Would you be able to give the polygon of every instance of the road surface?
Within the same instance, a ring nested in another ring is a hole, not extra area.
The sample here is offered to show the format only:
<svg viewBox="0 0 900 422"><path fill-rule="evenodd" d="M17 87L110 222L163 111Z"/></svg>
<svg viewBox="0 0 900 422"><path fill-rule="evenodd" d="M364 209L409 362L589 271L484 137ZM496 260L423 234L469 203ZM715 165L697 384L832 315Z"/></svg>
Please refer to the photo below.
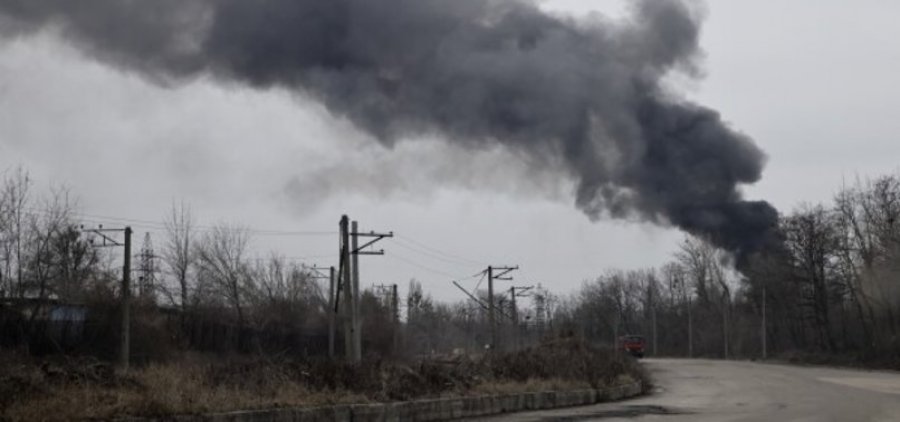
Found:
<svg viewBox="0 0 900 422"><path fill-rule="evenodd" d="M663 422L746 421L790 421L801 422L824 421L847 422L880 421L900 421L900 372L878 372L728 361L668 359L648 359L644 361L653 374L658 388L652 395L628 401L575 408L513 414L483 419L496 422L507 421L659 421Z"/></svg>

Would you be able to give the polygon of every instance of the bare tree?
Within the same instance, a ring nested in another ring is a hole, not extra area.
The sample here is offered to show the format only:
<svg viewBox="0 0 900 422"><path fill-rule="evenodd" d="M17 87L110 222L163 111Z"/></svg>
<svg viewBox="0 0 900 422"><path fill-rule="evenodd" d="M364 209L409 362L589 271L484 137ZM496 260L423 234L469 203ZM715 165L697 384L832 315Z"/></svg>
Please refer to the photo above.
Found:
<svg viewBox="0 0 900 422"><path fill-rule="evenodd" d="M180 305L184 316L190 303L189 298L190 285L189 274L196 261L196 251L193 246L194 232L191 210L183 202L179 205L173 204L169 214L164 221L167 238L165 246L162 252L162 257L177 281L180 292Z"/></svg>
<svg viewBox="0 0 900 422"><path fill-rule="evenodd" d="M246 228L224 225L216 225L205 234L196 249L200 277L209 282L214 291L228 303L236 313L238 325L242 329L246 324L245 306L245 299L248 291L253 291L252 279L246 257L249 239L249 234Z"/></svg>
<svg viewBox="0 0 900 422"><path fill-rule="evenodd" d="M73 281L65 271L72 268L65 260L72 257L69 253L73 242L77 244L78 238L72 236L73 226L71 216L73 205L66 189L62 188L53 191L52 195L44 202L42 208L29 219L27 243L24 241L17 252L17 259L21 259L19 264L22 281L20 286L21 296L35 299L28 323L27 333L32 331L40 307L45 299L63 292L70 293L64 283Z"/></svg>
<svg viewBox="0 0 900 422"><path fill-rule="evenodd" d="M691 286L699 300L704 306L708 306L712 299L710 294L712 273L716 270L712 267L715 265L715 250L705 242L700 239L692 237L686 237L680 249L674 256L684 270L684 274L691 282Z"/></svg>
<svg viewBox="0 0 900 422"><path fill-rule="evenodd" d="M864 182L858 180L854 186L842 190L835 199L841 232L841 257L849 283L848 287L858 306L869 315L869 323L875 327L882 326L893 336L897 334L900 323L900 313L896 310L900 304L900 284L896 281L900 272L900 190L900 179L896 176L885 176Z"/></svg>
<svg viewBox="0 0 900 422"><path fill-rule="evenodd" d="M721 321L721 334L723 355L727 358L730 354L730 334L732 298L732 281L728 276L729 271L726 267L730 257L727 253L714 247L711 243L695 237L687 237L676 255L676 259L683 269L684 273L691 282L699 300L700 310L711 318L716 312Z"/></svg>
<svg viewBox="0 0 900 422"><path fill-rule="evenodd" d="M802 286L803 303L811 312L815 330L819 344L824 350L833 351L837 349L832 332L831 319L831 306L832 298L830 292L834 279L833 265L839 242L835 217L833 213L821 206L804 206L785 219L783 224L786 237L786 245L792 256L794 270L793 279Z"/></svg>
<svg viewBox="0 0 900 422"><path fill-rule="evenodd" d="M28 210L31 204L30 190L32 181L27 171L22 167L18 167L11 173L5 174L0 192L0 249L4 263L3 270L0 279L5 280L7 295L13 297L21 297L24 293L24 278L23 251L29 226L29 219L33 217L33 213Z"/></svg>
<svg viewBox="0 0 900 422"><path fill-rule="evenodd" d="M272 253L267 260L258 260L253 268L252 275L255 280L255 289L252 293L258 321L262 327L270 322L276 322L288 325L294 325L299 322L313 321L320 316L323 320L328 310L327 301L322 290L310 272L299 264L289 263L285 257Z"/></svg>
<svg viewBox="0 0 900 422"><path fill-rule="evenodd" d="M86 299L92 286L87 283L95 281L100 271L99 265L100 259L97 249L90 244L72 223L61 227L55 236L51 245L55 260L57 276L55 282L55 292L60 299L71 301L82 301Z"/></svg>

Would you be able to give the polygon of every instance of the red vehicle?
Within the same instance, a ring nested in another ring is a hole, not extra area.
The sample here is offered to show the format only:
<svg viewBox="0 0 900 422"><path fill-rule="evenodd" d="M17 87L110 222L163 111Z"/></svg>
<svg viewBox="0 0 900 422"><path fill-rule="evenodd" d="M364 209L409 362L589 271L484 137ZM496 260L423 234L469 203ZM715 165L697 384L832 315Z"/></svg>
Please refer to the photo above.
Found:
<svg viewBox="0 0 900 422"><path fill-rule="evenodd" d="M627 335L619 337L619 349L638 358L642 358L644 355L646 341L644 337L640 335Z"/></svg>

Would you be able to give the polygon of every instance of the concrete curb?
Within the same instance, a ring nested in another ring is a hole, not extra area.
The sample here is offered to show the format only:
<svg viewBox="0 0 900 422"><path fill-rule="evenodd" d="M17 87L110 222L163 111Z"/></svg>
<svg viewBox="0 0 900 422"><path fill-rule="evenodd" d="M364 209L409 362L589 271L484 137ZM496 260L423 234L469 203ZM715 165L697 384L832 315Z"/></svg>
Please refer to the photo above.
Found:
<svg viewBox="0 0 900 422"><path fill-rule="evenodd" d="M562 392L544 392L421 400L402 402L344 405L310 408L286 408L250 411L241 411L168 418L180 422L323 422L327 421L350 422L436 421L485 416L524 411L540 410L587 405L603 402L614 401L637 396L643 392L641 382L603 389L592 389ZM148 419L131 419L135 421Z"/></svg>

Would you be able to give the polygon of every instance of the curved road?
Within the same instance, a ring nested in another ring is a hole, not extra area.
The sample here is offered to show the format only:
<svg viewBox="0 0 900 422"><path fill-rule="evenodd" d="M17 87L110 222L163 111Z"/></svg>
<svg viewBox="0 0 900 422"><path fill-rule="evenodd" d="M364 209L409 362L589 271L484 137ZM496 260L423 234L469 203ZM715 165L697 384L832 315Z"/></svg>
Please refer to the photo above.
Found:
<svg viewBox="0 0 900 422"><path fill-rule="evenodd" d="M658 388L652 395L628 401L575 408L513 414L487 419L493 421L646 421L683 422L692 421L833 421L837 422L900 421L900 373L851 370L731 361L668 359L648 359L644 361L654 376Z"/></svg>

